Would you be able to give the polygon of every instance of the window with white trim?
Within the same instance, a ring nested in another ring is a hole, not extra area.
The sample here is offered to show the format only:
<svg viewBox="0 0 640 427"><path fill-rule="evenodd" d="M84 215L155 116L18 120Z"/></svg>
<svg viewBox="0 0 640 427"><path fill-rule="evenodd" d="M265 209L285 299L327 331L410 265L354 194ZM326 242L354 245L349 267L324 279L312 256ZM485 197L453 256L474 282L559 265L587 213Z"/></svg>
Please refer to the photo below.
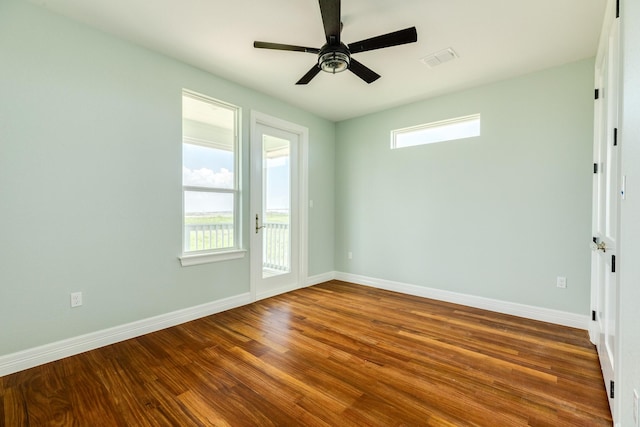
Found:
<svg viewBox="0 0 640 427"><path fill-rule="evenodd" d="M183 132L182 155L183 205L183 258L192 255L226 254L240 249L241 243L239 214L240 210L238 132L239 108L184 89L182 96L182 126Z"/></svg>
<svg viewBox="0 0 640 427"><path fill-rule="evenodd" d="M394 149L461 139L480 136L480 114L471 115L435 122L420 125L391 131L391 148Z"/></svg>

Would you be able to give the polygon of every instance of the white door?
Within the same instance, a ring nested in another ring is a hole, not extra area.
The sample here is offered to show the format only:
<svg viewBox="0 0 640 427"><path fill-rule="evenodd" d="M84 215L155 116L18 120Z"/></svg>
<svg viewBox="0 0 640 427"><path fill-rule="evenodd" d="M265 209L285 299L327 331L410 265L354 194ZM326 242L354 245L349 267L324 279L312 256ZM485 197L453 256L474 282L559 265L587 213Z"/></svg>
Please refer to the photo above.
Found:
<svg viewBox="0 0 640 427"><path fill-rule="evenodd" d="M304 168L305 162L301 161L305 153L306 129L255 112L252 116L251 155L251 224L250 228L251 274L252 293L255 300L271 297L303 286L306 276L306 210Z"/></svg>
<svg viewBox="0 0 640 427"><path fill-rule="evenodd" d="M594 165L593 211L592 297L594 310L595 330L591 336L596 344L614 421L616 416L614 403L617 355L617 335L618 291L617 270L619 269L618 244L619 205L621 197L620 163L617 133L618 123L618 53L618 24L617 19L611 28L605 51L598 58L596 66L596 82L598 86L598 95L595 110Z"/></svg>

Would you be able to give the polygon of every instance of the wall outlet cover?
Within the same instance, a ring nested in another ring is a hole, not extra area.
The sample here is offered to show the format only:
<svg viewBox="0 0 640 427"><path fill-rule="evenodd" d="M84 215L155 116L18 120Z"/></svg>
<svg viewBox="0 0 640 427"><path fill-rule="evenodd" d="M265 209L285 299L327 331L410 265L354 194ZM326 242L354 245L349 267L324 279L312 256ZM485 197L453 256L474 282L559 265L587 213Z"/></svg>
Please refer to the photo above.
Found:
<svg viewBox="0 0 640 427"><path fill-rule="evenodd" d="M72 308L77 307L82 305L82 293L80 292L73 292L70 297L71 299L71 306Z"/></svg>

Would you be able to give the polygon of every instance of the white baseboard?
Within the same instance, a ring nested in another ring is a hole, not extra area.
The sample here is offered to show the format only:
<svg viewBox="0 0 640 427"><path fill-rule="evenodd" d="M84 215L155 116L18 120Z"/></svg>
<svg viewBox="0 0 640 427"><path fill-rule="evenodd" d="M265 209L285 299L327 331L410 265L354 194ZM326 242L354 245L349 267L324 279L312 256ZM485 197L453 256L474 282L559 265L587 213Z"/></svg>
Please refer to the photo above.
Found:
<svg viewBox="0 0 640 427"><path fill-rule="evenodd" d="M256 300L257 301L269 298L299 289L299 288L305 286L299 286L297 283L289 286L280 287L266 292L256 293Z"/></svg>
<svg viewBox="0 0 640 427"><path fill-rule="evenodd" d="M107 329L32 348L0 357L0 377L6 375L136 337L217 313L252 303L250 292L228 298ZM335 279L348 282L438 300L454 303L487 310L566 326L589 330L590 318L582 315L452 292L448 291L346 273L333 271L307 278L305 286L312 286ZM272 292L259 295L258 300L296 289L281 288Z"/></svg>
<svg viewBox="0 0 640 427"><path fill-rule="evenodd" d="M283 287L257 294L256 296L256 300L260 300L268 298L292 291L300 288L312 286L332 280L335 278L336 272L332 271L318 275L307 277L306 281L299 285L297 284Z"/></svg>
<svg viewBox="0 0 640 427"><path fill-rule="evenodd" d="M587 315L583 315L504 301L464 294L398 282L379 279L342 272L337 272L334 279L407 294L463 305L540 321L587 330L589 330L590 319Z"/></svg>
<svg viewBox="0 0 640 427"><path fill-rule="evenodd" d="M160 330L251 303L251 298L249 293L239 295L173 312L99 331L40 346L11 354L0 356L0 376L6 375L64 358Z"/></svg>
<svg viewBox="0 0 640 427"><path fill-rule="evenodd" d="M330 271L332 272L329 272L318 275L308 277L306 285L309 286L313 286L322 283L330 281L335 279L337 273L334 271Z"/></svg>

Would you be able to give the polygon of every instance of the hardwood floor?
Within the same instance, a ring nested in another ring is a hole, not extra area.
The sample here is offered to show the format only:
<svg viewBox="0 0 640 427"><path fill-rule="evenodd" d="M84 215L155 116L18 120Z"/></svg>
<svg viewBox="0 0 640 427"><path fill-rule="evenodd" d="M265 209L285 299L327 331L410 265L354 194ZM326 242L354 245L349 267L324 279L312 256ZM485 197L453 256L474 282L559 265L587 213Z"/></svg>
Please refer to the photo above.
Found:
<svg viewBox="0 0 640 427"><path fill-rule="evenodd" d="M0 378L0 425L13 426L356 426L608 426L612 424L596 352L585 331L334 281L276 297L151 334Z"/></svg>

